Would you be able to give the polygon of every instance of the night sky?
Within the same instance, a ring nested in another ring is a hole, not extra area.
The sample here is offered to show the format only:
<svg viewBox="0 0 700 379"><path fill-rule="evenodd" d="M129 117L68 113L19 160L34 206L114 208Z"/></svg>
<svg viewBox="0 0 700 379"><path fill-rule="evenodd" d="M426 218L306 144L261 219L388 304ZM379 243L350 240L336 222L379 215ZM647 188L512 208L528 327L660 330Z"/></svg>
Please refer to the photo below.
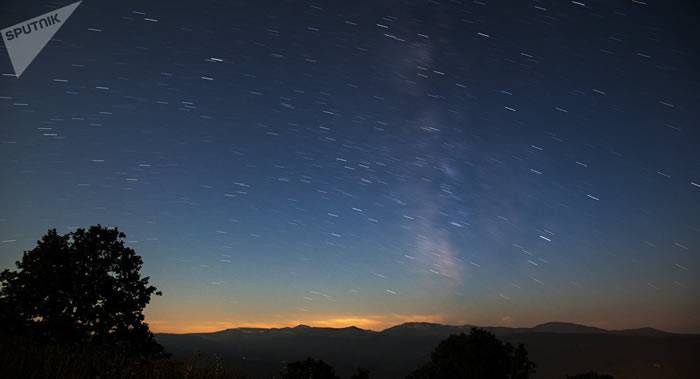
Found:
<svg viewBox="0 0 700 379"><path fill-rule="evenodd" d="M699 7L691 1L239 1L84 1L18 80L3 47L0 59L0 268L9 268L49 227L65 232L95 224L118 226L145 261L144 272L165 295L154 298L145 313L154 331L206 331L242 326L357 326L376 330L406 321L526 326L549 321L568 321L608 328L655 327L678 332L700 332L700 88ZM72 2L3 0L0 18L2 29Z"/></svg>

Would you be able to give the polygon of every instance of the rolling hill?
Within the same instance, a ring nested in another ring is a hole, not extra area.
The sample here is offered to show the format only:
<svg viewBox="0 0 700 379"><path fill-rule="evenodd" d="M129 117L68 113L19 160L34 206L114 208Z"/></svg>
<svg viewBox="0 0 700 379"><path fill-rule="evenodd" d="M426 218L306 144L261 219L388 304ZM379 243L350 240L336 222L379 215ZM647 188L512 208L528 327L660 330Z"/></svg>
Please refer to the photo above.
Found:
<svg viewBox="0 0 700 379"><path fill-rule="evenodd" d="M209 333L173 334L162 333L155 335L159 342L177 358L186 358L198 351L206 356L215 354L222 358L225 364L236 367L254 377L270 377L279 373L286 362L302 359L309 356L329 362L341 376L348 376L357 366L370 369L372 378L402 378L427 360L432 349L443 339L451 334L470 331L471 325L447 325L428 323L406 323L377 332L354 327L342 328L319 328L302 325L285 328L238 328ZM700 336L674 334L650 328L614 331L570 323L552 322L529 328L483 327L510 343L524 343L532 359L538 366L536 378L564 378L569 375L592 370L613 374L617 379L676 378L695 378L700 369L697 353L700 349Z"/></svg>

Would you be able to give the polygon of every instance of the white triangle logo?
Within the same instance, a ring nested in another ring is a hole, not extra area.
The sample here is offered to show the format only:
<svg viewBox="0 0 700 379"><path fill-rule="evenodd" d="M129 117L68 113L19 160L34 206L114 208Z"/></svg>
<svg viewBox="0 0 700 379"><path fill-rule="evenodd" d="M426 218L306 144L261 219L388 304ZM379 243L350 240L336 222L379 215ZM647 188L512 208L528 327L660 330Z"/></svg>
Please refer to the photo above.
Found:
<svg viewBox="0 0 700 379"><path fill-rule="evenodd" d="M17 78L21 75L70 16L82 1L74 3L53 11L17 24L1 30L2 36Z"/></svg>

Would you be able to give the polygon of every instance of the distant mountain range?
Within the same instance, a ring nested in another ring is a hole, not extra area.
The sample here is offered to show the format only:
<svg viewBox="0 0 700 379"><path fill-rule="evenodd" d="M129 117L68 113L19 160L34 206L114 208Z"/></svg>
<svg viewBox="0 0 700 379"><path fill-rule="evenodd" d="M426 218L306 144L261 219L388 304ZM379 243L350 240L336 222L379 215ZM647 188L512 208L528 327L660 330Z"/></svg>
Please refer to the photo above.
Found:
<svg viewBox="0 0 700 379"><path fill-rule="evenodd" d="M614 330L608 330L594 327L571 323L561 322L548 322L530 328L498 327L479 327L493 333L498 336L516 333L526 333L530 332L549 333L580 334L611 334L628 335L649 336L672 335L674 334L649 327L636 329ZM467 333L471 328L479 326L470 325L456 326L431 323L414 322L397 325L384 330L380 332L381 334L412 333L434 334L443 335L446 333L451 334L463 332Z"/></svg>
<svg viewBox="0 0 700 379"><path fill-rule="evenodd" d="M429 359L429 354L440 341L451 334L468 333L473 325L447 325L419 322L403 323L378 332L355 327L339 328L325 328L302 325L283 328L238 328L209 333L174 334L162 333L156 335L157 340L177 358L185 359L200 351L204 357L220 356L225 364L237 368L254 377L269 378L279 373L287 362L312 357L325 360L334 366L340 375L347 377L357 366L370 369L372 378L402 378ZM594 370L613 374L617 379L674 378L696 378L700 372L700 360L696 359L700 347L700 336L676 334L650 328L611 330L563 322L550 322L530 328L482 327L504 340L514 343L524 343L532 360L538 364L536 378L564 378L568 375Z"/></svg>

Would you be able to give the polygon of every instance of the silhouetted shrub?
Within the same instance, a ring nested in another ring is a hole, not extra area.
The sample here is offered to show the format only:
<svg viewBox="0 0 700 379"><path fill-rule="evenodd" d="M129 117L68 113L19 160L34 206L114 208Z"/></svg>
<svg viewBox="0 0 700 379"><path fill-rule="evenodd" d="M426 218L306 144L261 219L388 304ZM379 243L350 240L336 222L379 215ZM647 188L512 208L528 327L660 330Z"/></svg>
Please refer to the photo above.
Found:
<svg viewBox="0 0 700 379"><path fill-rule="evenodd" d="M133 249L124 246L125 235L116 229L110 229L97 225L87 229L80 229L62 236L53 229L43 236L35 248L24 253L21 260L16 263L17 271L4 270L0 275L0 334L6 336L25 336L41 343L57 344L67 347L81 348L87 346L94 348L103 347L113 352L140 357L157 357L163 355L163 349L154 339L144 319L143 310L154 293L160 295L156 288L149 285L149 278L140 276L142 260Z"/></svg>
<svg viewBox="0 0 700 379"><path fill-rule="evenodd" d="M599 374L596 372L587 372L589 373L584 373L571 376L566 375L568 379L614 379L614 377L610 375L604 374Z"/></svg>
<svg viewBox="0 0 700 379"><path fill-rule="evenodd" d="M352 374L351 379L368 379L369 377L369 370L362 368L357 368L357 370Z"/></svg>
<svg viewBox="0 0 700 379"><path fill-rule="evenodd" d="M501 342L493 334L479 328L472 328L469 335L462 333L458 335L453 335L442 341L432 353L430 361L410 375L409 378L450 378L527 379L535 370L535 364L529 360L527 352L521 343L516 349L511 344Z"/></svg>
<svg viewBox="0 0 700 379"><path fill-rule="evenodd" d="M305 359L307 360L288 363L285 370L282 374L282 377L286 379L336 379L340 378L335 374L334 368L326 363L322 360L315 360L311 358Z"/></svg>

